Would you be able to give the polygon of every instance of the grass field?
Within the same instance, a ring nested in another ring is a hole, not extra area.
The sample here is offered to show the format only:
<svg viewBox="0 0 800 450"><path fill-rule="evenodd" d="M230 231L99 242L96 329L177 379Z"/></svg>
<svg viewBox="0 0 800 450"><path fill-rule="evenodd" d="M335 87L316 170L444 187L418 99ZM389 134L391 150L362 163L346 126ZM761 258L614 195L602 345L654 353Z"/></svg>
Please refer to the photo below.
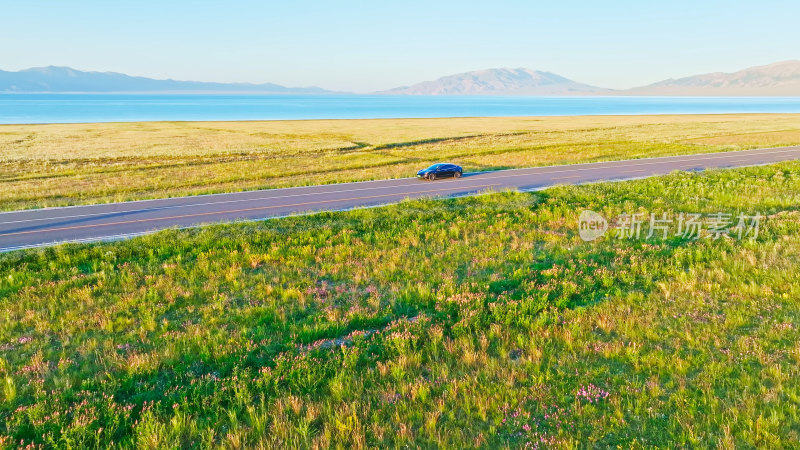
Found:
<svg viewBox="0 0 800 450"><path fill-rule="evenodd" d="M446 160L459 163L469 171L729 150L800 144L800 115L776 114L740 115L585 117L544 117L238 122L194 122L40 125L0 125L0 210L69 205L383 178L408 177L431 162Z"/></svg>
<svg viewBox="0 0 800 450"><path fill-rule="evenodd" d="M746 447L800 447L800 162L772 166L671 176L619 183L556 188L534 194L502 193L463 199L411 201L387 207L159 233L122 242L21 251L0 256L0 447L13 448L32 444L76 448L105 447L113 443L123 448L227 447L520 447ZM586 243L577 237L577 216L586 207L612 217L625 211L766 214L756 241L730 239L602 240ZM676 140L712 139L707 119ZM613 132L628 135L671 126L628 125ZM753 121L767 137L776 121ZM654 140L653 146L671 152L672 146Z"/></svg>

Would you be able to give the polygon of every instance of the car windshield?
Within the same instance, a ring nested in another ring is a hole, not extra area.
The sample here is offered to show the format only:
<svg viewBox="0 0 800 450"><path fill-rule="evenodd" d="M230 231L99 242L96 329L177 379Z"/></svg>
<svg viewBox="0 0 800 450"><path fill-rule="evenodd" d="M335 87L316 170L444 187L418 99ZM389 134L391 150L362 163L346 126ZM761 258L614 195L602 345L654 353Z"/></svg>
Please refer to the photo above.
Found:
<svg viewBox="0 0 800 450"><path fill-rule="evenodd" d="M440 164L435 164L427 168L426 170L431 170L440 168L444 166L445 164L438 163Z"/></svg>

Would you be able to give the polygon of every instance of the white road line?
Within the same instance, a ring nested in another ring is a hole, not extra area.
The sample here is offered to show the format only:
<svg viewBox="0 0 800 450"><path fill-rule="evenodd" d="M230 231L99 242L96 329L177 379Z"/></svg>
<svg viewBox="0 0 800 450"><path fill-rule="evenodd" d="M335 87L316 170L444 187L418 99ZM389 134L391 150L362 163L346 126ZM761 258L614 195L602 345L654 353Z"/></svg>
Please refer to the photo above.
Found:
<svg viewBox="0 0 800 450"><path fill-rule="evenodd" d="M276 196L226 200L213 202L195 203L179 205L168 205L157 207L117 211L112 211L64 216L37 218L27 219L12 221L0 222L0 225L27 222L80 218L98 216L113 214L123 214L139 212L147 212L198 206L207 206L223 204L280 199L307 196L318 196L326 194L331 194L383 189L418 186L421 184L408 184L406 185L400 185L330 191L305 193ZM5 214L18 213L34 212L38 210L21 210L17 211L6 212ZM93 205L80 205L85 207L98 206L108 206L114 204L97 204Z"/></svg>
<svg viewBox="0 0 800 450"><path fill-rule="evenodd" d="M361 209L368 209L388 206L396 203L395 201L390 203L382 203L371 205L362 205L353 207L336 209L315 210L272 216L268 216L249 219L238 219L230 221L216 221L206 222L185 226L175 226L167 228L125 234L121 234L98 237L68 239L59 241L54 241L42 243L8 247L0 247L0 253L10 252L17 250L47 247L61 244L76 243L109 242L118 240L122 240L169 230L184 230L204 227L202 226L225 225L240 223L247 223L277 219L291 217L306 216L324 213L335 212L342 212ZM432 200L440 200L446 197L432 197ZM475 195L483 195L489 191L475 193Z"/></svg>
<svg viewBox="0 0 800 450"><path fill-rule="evenodd" d="M21 246L4 247L0 248L0 253L9 252L17 250L46 247L68 243L86 243L127 239L153 233L153 231L148 231L144 232L140 232L134 233L113 235L100 237L68 239L68 240L55 241L33 244L19 245ZM165 230L156 230L160 232Z"/></svg>

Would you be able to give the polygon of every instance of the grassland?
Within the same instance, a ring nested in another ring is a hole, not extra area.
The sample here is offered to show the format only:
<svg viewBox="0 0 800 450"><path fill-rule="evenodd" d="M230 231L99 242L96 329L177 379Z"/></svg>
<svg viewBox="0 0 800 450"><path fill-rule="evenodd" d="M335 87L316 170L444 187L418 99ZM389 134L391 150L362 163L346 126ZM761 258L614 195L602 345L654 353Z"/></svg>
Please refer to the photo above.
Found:
<svg viewBox="0 0 800 450"><path fill-rule="evenodd" d="M800 144L800 115L768 114L752 115L484 118L193 123L189 122L43 125L0 125L0 210L57 206L383 178L407 177L432 161L449 160L463 165L466 170L483 170L729 150Z"/></svg>
<svg viewBox="0 0 800 450"><path fill-rule="evenodd" d="M411 201L388 207L160 233L117 243L65 246L0 255L0 446L105 447L113 443L123 448L227 447L547 447L798 447L800 432L800 162L772 166L669 176L621 183L557 188L533 194L507 193L438 201ZM756 241L731 239L601 240L585 244L577 235L577 215L586 207L612 217L623 212L759 212L768 216Z"/></svg>

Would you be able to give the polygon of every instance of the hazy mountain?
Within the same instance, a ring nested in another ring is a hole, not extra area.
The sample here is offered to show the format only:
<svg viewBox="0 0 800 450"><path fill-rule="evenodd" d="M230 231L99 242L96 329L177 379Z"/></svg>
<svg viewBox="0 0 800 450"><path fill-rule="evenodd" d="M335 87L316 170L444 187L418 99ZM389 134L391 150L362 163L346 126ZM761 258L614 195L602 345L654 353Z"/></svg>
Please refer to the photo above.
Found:
<svg viewBox="0 0 800 450"><path fill-rule="evenodd" d="M446 76L439 79L379 92L376 94L417 95L515 95L524 96L567 95L652 95L675 96L800 96L800 61L793 60L745 69L734 73L713 73L666 80L646 86L617 91L583 84L552 73L521 68L513 69L489 69ZM86 72L64 67L49 66L12 72L0 70L0 92L208 92L298 94L318 94L332 92L316 87L285 87L277 84L225 83L150 79L111 72Z"/></svg>
<svg viewBox="0 0 800 450"><path fill-rule="evenodd" d="M240 83L223 83L168 80L161 80L142 77L136 77L114 72L86 72L64 67L50 67L33 68L16 72L0 71L0 92L247 92L288 94L307 93L325 93L330 91L315 87L291 88L269 83L260 84Z"/></svg>
<svg viewBox="0 0 800 450"><path fill-rule="evenodd" d="M583 95L606 92L610 90L579 83L553 73L520 68L514 69L501 68L475 71L446 76L433 81L429 81L379 92L377 94L410 95Z"/></svg>
<svg viewBox="0 0 800 450"><path fill-rule="evenodd" d="M625 95L701 96L800 96L800 61L792 60L767 65L748 68L734 73L725 73L719 72L693 76L677 79L670 79L646 86L619 92Z"/></svg>

